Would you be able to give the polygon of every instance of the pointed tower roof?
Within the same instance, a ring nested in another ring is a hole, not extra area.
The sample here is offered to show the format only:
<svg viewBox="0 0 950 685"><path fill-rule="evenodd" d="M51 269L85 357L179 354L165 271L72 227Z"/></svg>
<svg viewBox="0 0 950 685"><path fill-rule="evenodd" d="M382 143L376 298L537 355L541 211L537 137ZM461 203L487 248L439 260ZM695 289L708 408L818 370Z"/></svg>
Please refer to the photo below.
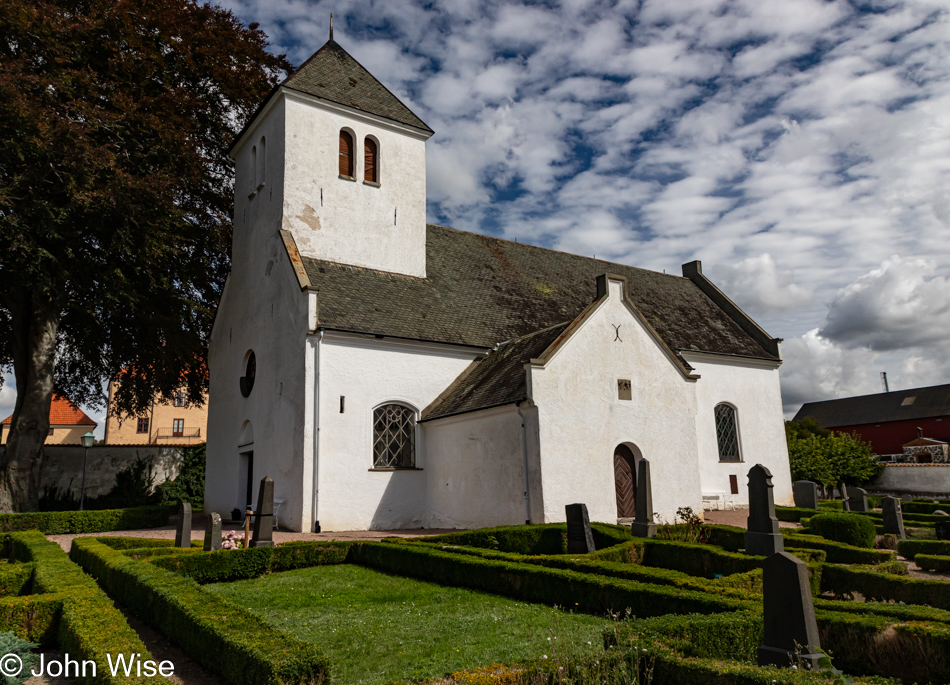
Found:
<svg viewBox="0 0 950 685"><path fill-rule="evenodd" d="M385 118L433 133L430 128L337 43L331 38L280 85L285 87Z"/></svg>

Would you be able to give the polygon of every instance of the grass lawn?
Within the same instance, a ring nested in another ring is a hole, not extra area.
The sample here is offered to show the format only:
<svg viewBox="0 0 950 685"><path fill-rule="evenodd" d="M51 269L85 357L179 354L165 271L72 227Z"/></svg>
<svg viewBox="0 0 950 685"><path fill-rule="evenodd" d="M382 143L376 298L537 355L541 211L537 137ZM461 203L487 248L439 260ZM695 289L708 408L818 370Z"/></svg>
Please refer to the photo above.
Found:
<svg viewBox="0 0 950 685"><path fill-rule="evenodd" d="M259 613L278 628L321 647L331 660L333 684L377 684L442 676L450 672L497 663L505 664L587 650L603 651L602 631L613 623L608 619L576 614L464 589L453 588L385 574L354 565L334 565L272 574L260 579L204 586L211 592Z"/></svg>

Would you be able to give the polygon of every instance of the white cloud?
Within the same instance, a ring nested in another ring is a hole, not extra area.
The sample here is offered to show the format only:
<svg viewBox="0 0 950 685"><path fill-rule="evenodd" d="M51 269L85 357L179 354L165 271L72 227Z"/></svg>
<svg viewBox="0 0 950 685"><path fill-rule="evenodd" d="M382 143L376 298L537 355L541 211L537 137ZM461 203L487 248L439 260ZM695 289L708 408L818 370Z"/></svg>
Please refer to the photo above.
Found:
<svg viewBox="0 0 950 685"><path fill-rule="evenodd" d="M793 277L785 272L780 272L772 256L766 253L756 257L750 257L741 261L734 266L717 266L715 270L717 285L726 292L732 294L732 299L749 314L756 315L770 314L800 307L809 304L813 298L813 291L794 282Z"/></svg>

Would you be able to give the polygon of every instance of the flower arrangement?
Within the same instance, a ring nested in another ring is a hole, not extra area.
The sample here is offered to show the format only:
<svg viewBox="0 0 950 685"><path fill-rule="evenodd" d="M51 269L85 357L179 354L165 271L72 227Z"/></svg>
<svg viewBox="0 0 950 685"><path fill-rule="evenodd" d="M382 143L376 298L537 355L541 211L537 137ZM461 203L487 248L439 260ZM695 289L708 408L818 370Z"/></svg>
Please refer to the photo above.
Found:
<svg viewBox="0 0 950 685"><path fill-rule="evenodd" d="M229 531L222 536L222 550L242 549L244 544L243 533L238 531Z"/></svg>

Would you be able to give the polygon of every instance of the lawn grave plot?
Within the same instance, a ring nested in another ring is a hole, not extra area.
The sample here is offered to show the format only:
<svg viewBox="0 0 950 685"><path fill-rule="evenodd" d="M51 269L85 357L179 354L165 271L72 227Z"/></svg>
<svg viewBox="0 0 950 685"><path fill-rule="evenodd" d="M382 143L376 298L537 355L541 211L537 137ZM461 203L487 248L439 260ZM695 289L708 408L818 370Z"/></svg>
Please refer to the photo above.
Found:
<svg viewBox="0 0 950 685"><path fill-rule="evenodd" d="M399 577L349 564L276 573L259 579L206 586L216 595L259 614L278 629L301 640L320 645L333 665L333 684L380 685L394 681L419 680L491 664L562 658L585 659L603 651L603 632L612 624L611 620L508 599L485 593Z"/></svg>

